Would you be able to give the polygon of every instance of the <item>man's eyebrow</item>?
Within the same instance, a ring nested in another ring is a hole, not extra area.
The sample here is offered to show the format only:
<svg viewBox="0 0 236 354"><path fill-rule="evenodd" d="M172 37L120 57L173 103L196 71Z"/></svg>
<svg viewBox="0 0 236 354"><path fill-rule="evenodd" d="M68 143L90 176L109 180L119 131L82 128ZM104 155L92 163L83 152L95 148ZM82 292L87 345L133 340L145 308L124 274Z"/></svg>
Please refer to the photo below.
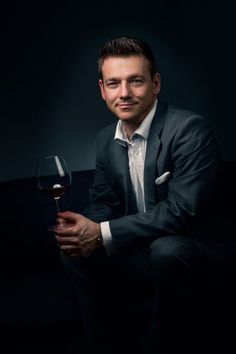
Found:
<svg viewBox="0 0 236 354"><path fill-rule="evenodd" d="M142 75L138 74L133 74L135 75L131 75L128 79L130 80L131 79L138 78L142 79L146 78Z"/></svg>
<svg viewBox="0 0 236 354"><path fill-rule="evenodd" d="M119 81L119 79L114 77L107 79L103 82L107 83L113 81Z"/></svg>
<svg viewBox="0 0 236 354"><path fill-rule="evenodd" d="M144 76L139 74L133 74L129 76L128 75L127 80L130 80L135 78L139 78L144 79ZM106 79L104 82L106 83L114 81L120 81L120 79L115 77L113 77Z"/></svg>

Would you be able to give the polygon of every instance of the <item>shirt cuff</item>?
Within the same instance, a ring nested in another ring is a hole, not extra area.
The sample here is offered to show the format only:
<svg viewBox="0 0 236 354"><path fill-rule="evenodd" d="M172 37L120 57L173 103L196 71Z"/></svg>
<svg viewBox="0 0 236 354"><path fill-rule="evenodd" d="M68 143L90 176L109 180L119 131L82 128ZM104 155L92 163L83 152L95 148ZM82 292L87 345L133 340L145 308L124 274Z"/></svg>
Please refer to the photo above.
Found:
<svg viewBox="0 0 236 354"><path fill-rule="evenodd" d="M100 223L102 237L103 239L103 243L105 248L108 255L111 255L112 253L116 253L116 250L112 240L112 236L110 228L109 221L105 221Z"/></svg>

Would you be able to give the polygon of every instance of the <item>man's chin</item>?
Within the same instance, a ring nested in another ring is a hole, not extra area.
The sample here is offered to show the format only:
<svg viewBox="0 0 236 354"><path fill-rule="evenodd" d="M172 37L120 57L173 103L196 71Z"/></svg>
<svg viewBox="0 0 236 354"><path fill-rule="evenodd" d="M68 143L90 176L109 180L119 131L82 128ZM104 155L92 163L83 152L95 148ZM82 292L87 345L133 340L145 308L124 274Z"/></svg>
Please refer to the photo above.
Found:
<svg viewBox="0 0 236 354"><path fill-rule="evenodd" d="M129 109L130 110L126 109L128 110L117 110L115 113L119 119L124 120L131 120L135 119L136 115L137 114L134 114L133 110Z"/></svg>
<svg viewBox="0 0 236 354"><path fill-rule="evenodd" d="M131 121L135 121L135 117L134 115L126 114L120 114L116 116L121 120L125 122L128 121L126 122Z"/></svg>

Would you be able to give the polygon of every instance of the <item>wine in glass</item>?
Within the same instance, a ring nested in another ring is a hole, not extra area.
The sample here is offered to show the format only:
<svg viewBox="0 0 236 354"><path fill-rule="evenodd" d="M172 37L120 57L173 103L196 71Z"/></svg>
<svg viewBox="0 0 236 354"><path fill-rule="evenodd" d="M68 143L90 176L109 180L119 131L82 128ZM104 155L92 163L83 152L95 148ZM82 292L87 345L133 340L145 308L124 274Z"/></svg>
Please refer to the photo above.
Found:
<svg viewBox="0 0 236 354"><path fill-rule="evenodd" d="M58 214L60 212L59 203L59 199L64 195L71 185L72 181L72 176L66 162L62 156L58 155L52 155L48 156L42 157L38 159L37 174L37 185L39 190L46 195L51 196L55 201L56 206ZM69 227L73 224L59 222L55 225L48 228L51 231L55 231L56 228L60 228Z"/></svg>

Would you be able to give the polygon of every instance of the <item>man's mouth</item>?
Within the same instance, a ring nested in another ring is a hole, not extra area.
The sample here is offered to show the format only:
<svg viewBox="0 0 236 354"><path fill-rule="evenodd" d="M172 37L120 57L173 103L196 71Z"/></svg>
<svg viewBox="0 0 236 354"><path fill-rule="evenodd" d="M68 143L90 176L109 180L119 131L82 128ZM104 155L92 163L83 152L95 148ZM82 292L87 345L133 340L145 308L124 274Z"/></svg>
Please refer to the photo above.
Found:
<svg viewBox="0 0 236 354"><path fill-rule="evenodd" d="M128 108L133 106L136 104L134 102L130 103L132 102L122 102L124 103L119 103L118 106L122 108Z"/></svg>
<svg viewBox="0 0 236 354"><path fill-rule="evenodd" d="M130 107L134 105L132 104L121 104L118 106L123 107Z"/></svg>

